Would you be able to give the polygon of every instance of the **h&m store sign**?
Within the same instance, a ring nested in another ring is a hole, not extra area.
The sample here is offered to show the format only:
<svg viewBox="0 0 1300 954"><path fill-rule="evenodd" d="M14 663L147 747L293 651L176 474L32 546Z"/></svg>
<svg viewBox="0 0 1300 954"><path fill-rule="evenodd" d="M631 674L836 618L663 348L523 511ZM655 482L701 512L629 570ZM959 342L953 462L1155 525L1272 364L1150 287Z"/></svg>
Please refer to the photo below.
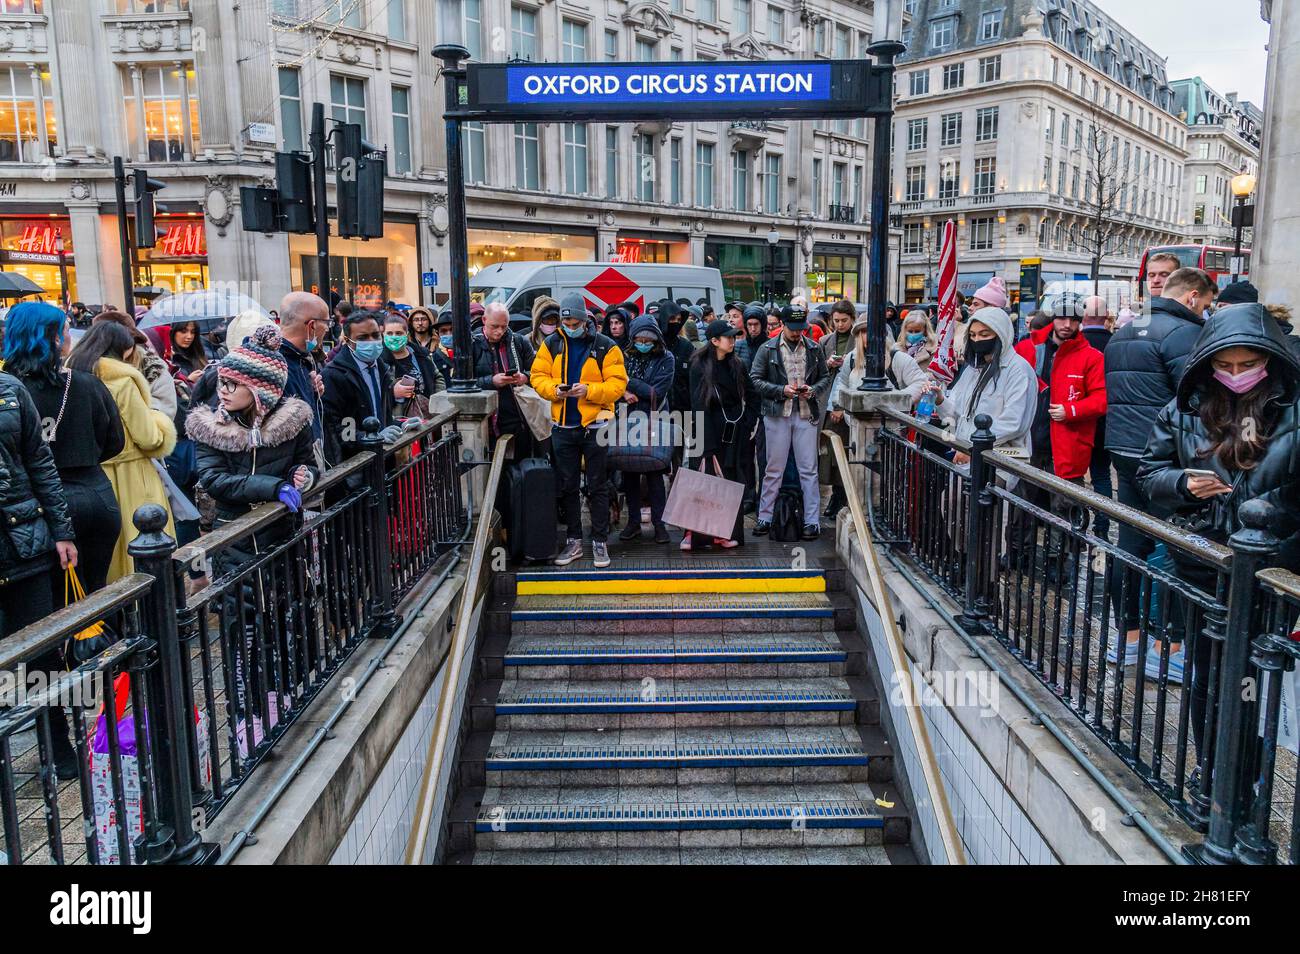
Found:
<svg viewBox="0 0 1300 954"><path fill-rule="evenodd" d="M858 116L890 111L890 71L879 69L868 60L818 61L602 64L470 64L467 68L467 90L463 108L456 113L457 118L502 121L519 119L616 118L624 121L653 118L675 119Z"/></svg>

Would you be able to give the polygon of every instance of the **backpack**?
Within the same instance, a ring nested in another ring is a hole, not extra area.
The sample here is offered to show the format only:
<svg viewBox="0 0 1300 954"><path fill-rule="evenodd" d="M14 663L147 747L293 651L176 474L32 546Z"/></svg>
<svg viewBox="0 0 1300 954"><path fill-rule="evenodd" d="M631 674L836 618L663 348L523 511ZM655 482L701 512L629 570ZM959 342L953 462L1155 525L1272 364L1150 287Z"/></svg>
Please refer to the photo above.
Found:
<svg viewBox="0 0 1300 954"><path fill-rule="evenodd" d="M801 540L803 521L803 496L801 490L785 488L778 493L774 508L771 533L772 538L780 542L795 542Z"/></svg>

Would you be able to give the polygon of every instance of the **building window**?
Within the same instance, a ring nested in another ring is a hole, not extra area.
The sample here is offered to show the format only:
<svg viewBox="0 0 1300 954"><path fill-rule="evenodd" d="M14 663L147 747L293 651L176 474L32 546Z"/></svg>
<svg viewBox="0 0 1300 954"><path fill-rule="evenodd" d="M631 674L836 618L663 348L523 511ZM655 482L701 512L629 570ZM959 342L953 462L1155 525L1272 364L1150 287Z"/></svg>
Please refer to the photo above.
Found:
<svg viewBox="0 0 1300 954"><path fill-rule="evenodd" d="M767 9L768 37L769 43L783 45L785 41L785 10L773 4L769 4Z"/></svg>
<svg viewBox="0 0 1300 954"><path fill-rule="evenodd" d="M656 160L654 146L654 134L640 134L635 137L635 149L637 174L636 197L642 201L653 202L655 198Z"/></svg>
<svg viewBox="0 0 1300 954"><path fill-rule="evenodd" d="M49 71L36 67L0 67L0 162L41 162L57 153L58 133Z"/></svg>
<svg viewBox="0 0 1300 954"><path fill-rule="evenodd" d="M838 210L848 204L845 200L845 194L847 167L842 163L833 163L831 205Z"/></svg>
<svg viewBox="0 0 1300 954"><path fill-rule="evenodd" d="M331 116L335 121L360 125L363 136L369 135L366 119L365 84L363 79L335 74L330 74Z"/></svg>
<svg viewBox="0 0 1300 954"><path fill-rule="evenodd" d="M695 205L699 207L710 208L714 206L714 163L715 145L710 143L697 143L696 149L694 185Z"/></svg>
<svg viewBox="0 0 1300 954"><path fill-rule="evenodd" d="M1075 126L1074 147L1077 149L1082 148L1084 135L1083 130L1083 121L1080 117L1075 120Z"/></svg>
<svg viewBox="0 0 1300 954"><path fill-rule="evenodd" d="M981 108L976 110L976 129L975 142L983 142L997 140L998 130L999 106Z"/></svg>
<svg viewBox="0 0 1300 954"><path fill-rule="evenodd" d="M925 197L926 183L926 167L923 165L907 166L906 175L906 182L905 201L922 201Z"/></svg>
<svg viewBox="0 0 1300 954"><path fill-rule="evenodd" d="M410 90L406 87L393 86L391 91L393 128L392 170L396 174L409 174L412 170L410 98Z"/></svg>
<svg viewBox="0 0 1300 954"><path fill-rule="evenodd" d="M185 64L179 67L165 66L139 67L123 71L124 95L129 137L136 147L137 154L150 162L189 161L200 144L199 113L194 70L191 65ZM15 74L23 71L11 71L15 83L14 91L20 88ZM0 85L0 99L5 95Z"/></svg>
<svg viewBox="0 0 1300 954"><path fill-rule="evenodd" d="M1077 166L1072 168L1071 185L1070 196L1073 198L1079 198L1080 176L1080 170Z"/></svg>
<svg viewBox="0 0 1300 954"><path fill-rule="evenodd" d="M1204 174L1196 175L1196 194L1201 195L1206 194L1208 176Z"/></svg>
<svg viewBox="0 0 1300 954"><path fill-rule="evenodd" d="M653 62L657 60L657 43L641 39L637 39L635 43L635 57L637 62Z"/></svg>
<svg viewBox="0 0 1300 954"><path fill-rule="evenodd" d="M920 254L923 250L923 240L922 236L923 228L922 223L906 223L904 227L903 242L903 253L908 254Z"/></svg>
<svg viewBox="0 0 1300 954"><path fill-rule="evenodd" d="M605 59L609 61L613 61L618 59L618 34L616 31L606 30L604 35L605 37L605 47L604 51Z"/></svg>
<svg viewBox="0 0 1300 954"><path fill-rule="evenodd" d="M1051 157L1045 158L1041 187L1044 191L1050 191L1051 179Z"/></svg>
<svg viewBox="0 0 1300 954"><path fill-rule="evenodd" d="M540 189L539 172L540 165L538 127L537 123L514 123L514 134L516 185L518 189L536 191Z"/></svg>
<svg viewBox="0 0 1300 954"><path fill-rule="evenodd" d="M960 88L964 85L964 62L945 65L943 69L943 89L946 90Z"/></svg>
<svg viewBox="0 0 1300 954"><path fill-rule="evenodd" d="M516 6L511 6L511 59L533 61L537 55L536 12Z"/></svg>
<svg viewBox="0 0 1300 954"><path fill-rule="evenodd" d="M470 183L482 183L486 182L485 167L485 128L482 122L466 122L462 128L462 159L466 181Z"/></svg>
<svg viewBox="0 0 1300 954"><path fill-rule="evenodd" d="M962 137L962 113L957 112L942 114L941 119L941 147L960 145Z"/></svg>
<svg viewBox="0 0 1300 954"><path fill-rule="evenodd" d="M673 137L670 142L670 202L675 205L681 205L683 201L683 192L682 188L683 182L682 160L683 140L679 137Z"/></svg>
<svg viewBox="0 0 1300 954"><path fill-rule="evenodd" d="M1061 196L1065 196L1066 191L1067 163L1061 160L1058 164L1058 172L1056 193Z"/></svg>
<svg viewBox="0 0 1300 954"><path fill-rule="evenodd" d="M938 199L950 199L957 198L960 193L960 164L958 160L947 159L940 162L940 169Z"/></svg>
<svg viewBox="0 0 1300 954"><path fill-rule="evenodd" d="M928 119L921 118L908 120L908 151L921 150L927 148L928 137Z"/></svg>
<svg viewBox="0 0 1300 954"><path fill-rule="evenodd" d="M327 0L323 12L319 16L326 22L340 24L358 29L362 26L362 17L361 4L350 0ZM154 10L159 5L145 0L119 0L119 6L123 3L132 3L138 9Z"/></svg>
<svg viewBox="0 0 1300 954"><path fill-rule="evenodd" d="M971 251L991 250L993 246L994 219L990 217L973 218L969 222L970 237L969 246Z"/></svg>
<svg viewBox="0 0 1300 954"><path fill-rule="evenodd" d="M837 25L835 29L834 52L834 58L839 59L848 59L852 57L851 44L852 30L844 25Z"/></svg>
<svg viewBox="0 0 1300 954"><path fill-rule="evenodd" d="M670 8L671 12L676 14L680 14L684 12L684 0L672 0Z"/></svg>
<svg viewBox="0 0 1300 954"><path fill-rule="evenodd" d="M1000 39L1003 15L1003 10L982 12L979 23L979 40L984 41L991 41Z"/></svg>
<svg viewBox="0 0 1300 954"><path fill-rule="evenodd" d="M828 21L823 18L818 20L814 28L813 38L814 52L821 54L828 54Z"/></svg>
<svg viewBox="0 0 1300 954"><path fill-rule="evenodd" d="M675 46L670 47L670 61L677 62L683 62L683 51L681 47Z"/></svg>
<svg viewBox="0 0 1300 954"><path fill-rule="evenodd" d="M767 213L778 214L782 209L782 190L781 186L782 158L780 154L767 153L765 157L766 170L764 186L765 186L764 209Z"/></svg>
<svg viewBox="0 0 1300 954"><path fill-rule="evenodd" d="M823 186L823 160L819 158L814 158L812 166L812 212L814 216L821 216L823 204L822 198Z"/></svg>
<svg viewBox="0 0 1300 954"><path fill-rule="evenodd" d="M1053 143L1055 120L1055 109L1048 106L1046 114L1045 139L1047 143Z"/></svg>
<svg viewBox="0 0 1300 954"><path fill-rule="evenodd" d="M607 198L617 198L619 194L618 127L608 125L605 129L605 173L606 185L605 194Z"/></svg>
<svg viewBox="0 0 1300 954"><path fill-rule="evenodd" d="M979 72L979 82L983 84L1000 81L1002 60L1001 55L980 58L978 62Z"/></svg>
<svg viewBox="0 0 1300 954"><path fill-rule="evenodd" d="M698 10L700 20L706 23L713 24L717 23L717 0L698 0Z"/></svg>
<svg viewBox="0 0 1300 954"><path fill-rule="evenodd" d="M1209 159L1209 143L1202 142L1197 144L1197 159Z"/></svg>
<svg viewBox="0 0 1300 954"><path fill-rule="evenodd" d="M930 25L929 44L931 51L940 51L945 50L952 46L955 40L955 27L956 21L951 16L943 19L934 21Z"/></svg>
<svg viewBox="0 0 1300 954"><path fill-rule="evenodd" d="M994 194L996 175L996 157L980 157L975 160L975 169L973 195L978 196L990 196Z"/></svg>
<svg viewBox="0 0 1300 954"><path fill-rule="evenodd" d="M742 35L752 32L752 0L735 0L734 11L734 33Z"/></svg>
<svg viewBox="0 0 1300 954"><path fill-rule="evenodd" d="M44 0L4 0L0 13L23 14L44 14ZM118 11L122 12L133 12L131 11Z"/></svg>
<svg viewBox="0 0 1300 954"><path fill-rule="evenodd" d="M463 13L464 19L463 32L464 42L471 59L482 59L482 37L483 33L482 14L482 0L463 0Z"/></svg>
<svg viewBox="0 0 1300 954"><path fill-rule="evenodd" d="M749 165L749 153L744 150L734 150L732 154L732 208L738 211L749 211L751 207L750 196Z"/></svg>
<svg viewBox="0 0 1300 954"><path fill-rule="evenodd" d="M567 19L563 19L563 36L562 49L564 60L568 62L584 62L587 58L587 41L588 29L586 24Z"/></svg>
<svg viewBox="0 0 1300 954"><path fill-rule="evenodd" d="M1205 223L1206 204L1196 204L1194 208L1194 225L1204 225Z"/></svg>
<svg viewBox="0 0 1300 954"><path fill-rule="evenodd" d="M565 182L565 192L574 195L584 195L588 193L588 130L585 124L566 123L563 127Z"/></svg>
<svg viewBox="0 0 1300 954"><path fill-rule="evenodd" d="M917 70L909 73L909 88L911 96L929 94L929 84L930 74L929 70Z"/></svg>
<svg viewBox="0 0 1300 954"><path fill-rule="evenodd" d="M394 0L389 6L387 15L388 23L388 36L395 40L406 40L406 25L404 0Z"/></svg>
<svg viewBox="0 0 1300 954"><path fill-rule="evenodd" d="M284 151L301 151L303 147L303 119L299 70L281 67L278 71L279 91L280 121Z"/></svg>

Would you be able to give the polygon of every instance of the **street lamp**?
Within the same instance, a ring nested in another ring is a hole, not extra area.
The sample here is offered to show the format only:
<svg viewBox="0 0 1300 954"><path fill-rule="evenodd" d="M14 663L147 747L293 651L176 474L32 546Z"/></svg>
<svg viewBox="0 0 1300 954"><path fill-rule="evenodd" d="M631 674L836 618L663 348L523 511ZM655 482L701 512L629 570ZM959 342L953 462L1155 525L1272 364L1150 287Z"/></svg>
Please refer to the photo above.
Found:
<svg viewBox="0 0 1300 954"><path fill-rule="evenodd" d="M70 291L68 285L68 278L66 252L64 239L61 230L55 236L55 248L58 258L63 306L66 312L70 307Z"/></svg>
<svg viewBox="0 0 1300 954"><path fill-rule="evenodd" d="M934 299L933 290L932 255L931 238L934 233L931 230L931 220L927 217L923 222L923 247L926 257L926 273L924 299L927 302Z"/></svg>
<svg viewBox="0 0 1300 954"><path fill-rule="evenodd" d="M1242 233L1247 224L1253 225L1254 205L1247 205L1247 200L1255 190L1256 176L1249 173L1241 173L1231 179L1231 190L1235 198L1235 203L1232 213L1232 224L1235 230L1234 241L1234 256L1232 266L1232 282L1238 282L1242 268Z"/></svg>
<svg viewBox="0 0 1300 954"><path fill-rule="evenodd" d="M768 258L769 276L768 293L766 297L769 304L774 304L775 270L775 249L780 240L780 235L774 223L766 235L768 246Z"/></svg>

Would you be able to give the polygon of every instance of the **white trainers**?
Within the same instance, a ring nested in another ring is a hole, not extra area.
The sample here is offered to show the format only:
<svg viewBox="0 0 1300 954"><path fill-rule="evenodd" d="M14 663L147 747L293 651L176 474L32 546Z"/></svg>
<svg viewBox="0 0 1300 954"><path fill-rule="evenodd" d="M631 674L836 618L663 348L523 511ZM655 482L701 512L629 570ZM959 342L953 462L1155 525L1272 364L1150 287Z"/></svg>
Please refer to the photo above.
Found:
<svg viewBox="0 0 1300 954"><path fill-rule="evenodd" d="M565 547L553 560L554 565L560 566L564 566L583 557L583 547L581 539L567 538Z"/></svg>
<svg viewBox="0 0 1300 954"><path fill-rule="evenodd" d="M607 543L602 541L593 541L593 567L600 568L608 567L611 562L608 550Z"/></svg>

